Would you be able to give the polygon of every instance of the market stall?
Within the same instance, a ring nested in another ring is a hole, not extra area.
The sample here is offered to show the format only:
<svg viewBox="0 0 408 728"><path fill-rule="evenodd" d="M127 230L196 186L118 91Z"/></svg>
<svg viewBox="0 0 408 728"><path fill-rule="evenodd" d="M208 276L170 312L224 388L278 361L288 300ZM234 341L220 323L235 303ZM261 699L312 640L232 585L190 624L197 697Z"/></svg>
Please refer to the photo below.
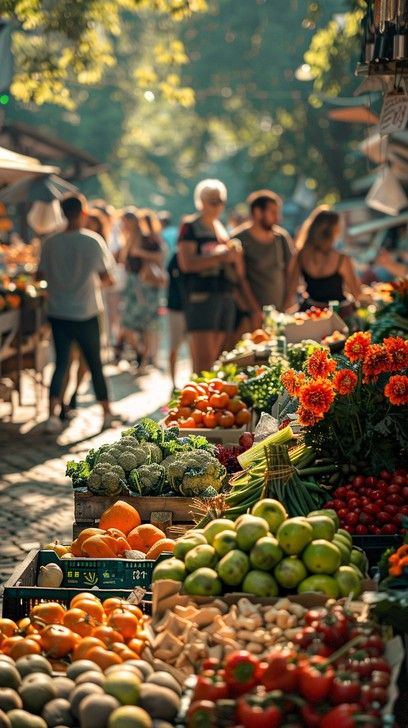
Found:
<svg viewBox="0 0 408 728"><path fill-rule="evenodd" d="M341 322L338 341L324 338L334 333L324 329L333 312L297 323L273 319L217 362L212 371L197 373L172 399L161 423L144 418L111 442L86 453L83 459L66 463L76 505L73 538L69 543L51 542L28 556L5 585L3 618L0 622L0 711L25 711L35 728L52 728L61 725L84 728L97 726L157 728L296 726L393 726L399 674L404 668L404 638L408 621L406 582L408 571L408 486L406 421L408 402L408 342L406 338L406 282L400 280L388 289L386 298L379 297L365 330L350 334ZM308 334L293 344L286 338L292 324Z"/></svg>

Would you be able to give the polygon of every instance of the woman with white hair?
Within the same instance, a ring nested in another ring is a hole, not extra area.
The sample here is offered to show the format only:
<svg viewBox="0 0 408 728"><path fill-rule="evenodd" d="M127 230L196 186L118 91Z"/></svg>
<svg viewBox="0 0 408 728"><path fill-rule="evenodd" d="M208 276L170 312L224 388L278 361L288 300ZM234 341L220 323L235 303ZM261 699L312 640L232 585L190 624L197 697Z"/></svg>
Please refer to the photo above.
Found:
<svg viewBox="0 0 408 728"><path fill-rule="evenodd" d="M219 180L208 179L199 183L195 189L194 198L197 214L185 219L181 227L178 240L178 263L185 280L185 309L187 328L194 372L199 372L209 369L222 350L228 334L234 329L236 313L236 309L233 296L234 287L245 277L242 252L229 238L227 231L219 219L227 200L227 191L225 185Z"/></svg>

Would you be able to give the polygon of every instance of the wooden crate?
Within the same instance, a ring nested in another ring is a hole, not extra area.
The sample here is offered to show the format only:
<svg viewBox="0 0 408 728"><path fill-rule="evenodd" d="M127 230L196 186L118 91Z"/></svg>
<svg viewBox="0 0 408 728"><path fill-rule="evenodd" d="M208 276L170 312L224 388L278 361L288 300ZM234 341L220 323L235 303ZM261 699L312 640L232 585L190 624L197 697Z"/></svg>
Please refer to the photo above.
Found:
<svg viewBox="0 0 408 728"><path fill-rule="evenodd" d="M23 562L18 565L9 579L4 585L3 602L3 617L9 618L15 621L27 616L35 605L44 602L56 601L67 607L74 596L83 592L84 588L47 588L35 586L37 579L40 562L40 552L36 550L31 550ZM133 589L123 589L107 588L94 590L96 595L101 600L111 597L117 597L127 600ZM146 592L140 606L145 613L151 614L151 592Z"/></svg>
<svg viewBox="0 0 408 728"><path fill-rule="evenodd" d="M139 513L143 522L150 522L164 530L167 536L174 537L193 525L193 498L171 496L167 497L129 496L123 495L111 497L107 496L98 496L87 493L74 492L74 513L75 521L73 525L73 534L75 539L83 529L97 525L102 514L107 508L118 500L124 500L133 506Z"/></svg>

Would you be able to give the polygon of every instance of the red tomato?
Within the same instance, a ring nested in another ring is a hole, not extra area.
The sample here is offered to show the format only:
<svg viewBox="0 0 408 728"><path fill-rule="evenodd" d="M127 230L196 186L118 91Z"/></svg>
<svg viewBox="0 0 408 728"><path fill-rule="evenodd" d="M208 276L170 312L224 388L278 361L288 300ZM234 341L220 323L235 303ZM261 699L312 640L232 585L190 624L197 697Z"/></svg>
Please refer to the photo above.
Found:
<svg viewBox="0 0 408 728"><path fill-rule="evenodd" d="M207 396L201 396L196 400L195 404L195 408L202 412L206 412L209 407L209 401Z"/></svg>
<svg viewBox="0 0 408 728"><path fill-rule="evenodd" d="M197 397L197 391L191 387L187 387L182 390L180 398L180 403L182 406L186 405L190 405L194 403L194 402Z"/></svg>
<svg viewBox="0 0 408 728"><path fill-rule="evenodd" d="M407 478L405 474L405 476L394 474L393 478L392 479L392 483L401 486L405 486L407 483Z"/></svg>
<svg viewBox="0 0 408 728"><path fill-rule="evenodd" d="M365 477L360 475L361 476L355 476L352 481L352 485L356 488L359 489L363 487L364 487L366 481Z"/></svg>
<svg viewBox="0 0 408 728"><path fill-rule="evenodd" d="M382 480L389 481L392 479L392 476L390 472L384 469L380 471L380 477Z"/></svg>
<svg viewBox="0 0 408 728"><path fill-rule="evenodd" d="M230 411L234 413L235 414L241 410L245 408L245 404L238 398L240 397L234 397L230 399L229 407Z"/></svg>
<svg viewBox="0 0 408 728"><path fill-rule="evenodd" d="M229 396L224 392L216 393L211 395L209 399L209 405L215 409L224 409L228 407L229 401Z"/></svg>
<svg viewBox="0 0 408 728"><path fill-rule="evenodd" d="M235 422L235 418L231 411L230 412L226 410L220 413L217 418L218 419L218 423L221 427L225 428L229 428L233 427Z"/></svg>
<svg viewBox="0 0 408 728"><path fill-rule="evenodd" d="M369 532L368 531L367 527L361 524L358 524L355 529L355 533L358 535L365 535Z"/></svg>
<svg viewBox="0 0 408 728"><path fill-rule="evenodd" d="M391 483L388 489L388 494L390 495L395 494L400 495L401 489L399 485L394 483Z"/></svg>
<svg viewBox="0 0 408 728"><path fill-rule="evenodd" d="M233 382L223 382L222 391L226 393L230 398L235 397L238 393L238 385Z"/></svg>
<svg viewBox="0 0 408 728"><path fill-rule="evenodd" d="M200 410L196 409L192 411L192 417L196 423L197 424L201 424L203 421L203 414Z"/></svg>
<svg viewBox="0 0 408 728"><path fill-rule="evenodd" d="M237 413L236 412L235 420L237 425L240 426L247 424L251 421L251 413L248 409L244 408Z"/></svg>
<svg viewBox="0 0 408 728"><path fill-rule="evenodd" d="M209 383L209 389L213 391L222 392L224 384L223 380L222 380L218 378L213 378Z"/></svg>
<svg viewBox="0 0 408 728"><path fill-rule="evenodd" d="M204 426L207 428L212 429L216 427L217 425L217 415L212 411L208 412L206 412L203 417Z"/></svg>
<svg viewBox="0 0 408 728"><path fill-rule="evenodd" d="M179 421L179 427L182 429L194 429L199 426L196 422L193 417L189 417L184 420Z"/></svg>

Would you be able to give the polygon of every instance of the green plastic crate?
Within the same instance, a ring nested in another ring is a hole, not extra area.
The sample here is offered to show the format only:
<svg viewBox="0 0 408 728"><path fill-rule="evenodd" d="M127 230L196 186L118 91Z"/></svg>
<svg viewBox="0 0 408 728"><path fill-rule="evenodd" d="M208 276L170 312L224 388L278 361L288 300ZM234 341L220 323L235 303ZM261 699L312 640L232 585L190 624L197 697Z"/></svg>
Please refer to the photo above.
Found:
<svg viewBox="0 0 408 728"><path fill-rule="evenodd" d="M153 570L156 564L164 558L168 558L172 554L163 554L156 560L104 559L83 558L67 559L61 559L52 551L39 551L39 566L55 563L59 565L64 574L63 587L89 589L96 587L103 589L111 588L118 589L132 589L136 587L150 589Z"/></svg>

